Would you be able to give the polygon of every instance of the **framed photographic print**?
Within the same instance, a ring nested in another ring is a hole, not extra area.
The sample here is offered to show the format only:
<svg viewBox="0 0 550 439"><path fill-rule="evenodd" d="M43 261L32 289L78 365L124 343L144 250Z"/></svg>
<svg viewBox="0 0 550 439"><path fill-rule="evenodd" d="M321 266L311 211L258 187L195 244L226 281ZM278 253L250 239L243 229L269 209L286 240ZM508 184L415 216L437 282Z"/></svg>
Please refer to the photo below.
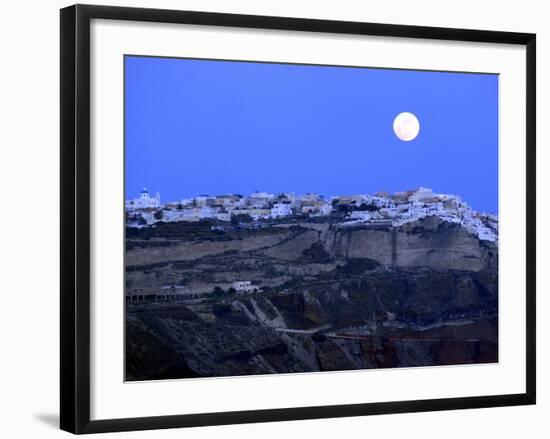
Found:
<svg viewBox="0 0 550 439"><path fill-rule="evenodd" d="M535 34L194 12L78 5L61 11L61 428L74 433L86 433L535 404Z"/></svg>

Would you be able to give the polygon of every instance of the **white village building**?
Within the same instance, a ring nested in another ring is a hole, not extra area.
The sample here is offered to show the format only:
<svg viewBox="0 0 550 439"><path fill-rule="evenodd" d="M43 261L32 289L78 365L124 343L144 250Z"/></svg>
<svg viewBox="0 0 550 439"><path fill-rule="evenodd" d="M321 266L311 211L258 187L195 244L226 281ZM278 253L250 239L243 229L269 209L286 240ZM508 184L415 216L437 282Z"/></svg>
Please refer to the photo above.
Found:
<svg viewBox="0 0 550 439"><path fill-rule="evenodd" d="M373 216L371 212L366 211L362 211L356 210L358 211L353 211L348 217L354 220L367 221L373 218Z"/></svg>
<svg viewBox="0 0 550 439"><path fill-rule="evenodd" d="M204 207L209 205L213 205L215 201L215 197L208 195L200 195L196 197L195 196L194 200L197 206L200 207Z"/></svg>
<svg viewBox="0 0 550 439"><path fill-rule="evenodd" d="M251 194L248 198L247 203L250 207L258 209L268 208L276 195L270 193L264 192L260 192L256 191Z"/></svg>
<svg viewBox="0 0 550 439"><path fill-rule="evenodd" d="M232 288L234 288L236 292L241 294L253 292L257 287L253 285L252 285L251 281L235 281L233 282L232 283Z"/></svg>
<svg viewBox="0 0 550 439"><path fill-rule="evenodd" d="M435 197L437 195L433 193L432 189L423 187L420 187L409 197L409 201L413 202L416 201L420 202L427 199L431 199Z"/></svg>
<svg viewBox="0 0 550 439"><path fill-rule="evenodd" d="M125 204L126 210L145 209L157 209L161 207L160 199L160 195L158 192L155 197L151 197L148 191L145 187L140 193L139 197L132 200L126 200Z"/></svg>
<svg viewBox="0 0 550 439"><path fill-rule="evenodd" d="M332 205L329 203L324 203L322 204L321 204L316 215L317 216L325 216L330 215L333 209Z"/></svg>
<svg viewBox="0 0 550 439"><path fill-rule="evenodd" d="M275 203L271 209L271 217L276 218L278 218L288 216L292 214L291 205L288 203Z"/></svg>

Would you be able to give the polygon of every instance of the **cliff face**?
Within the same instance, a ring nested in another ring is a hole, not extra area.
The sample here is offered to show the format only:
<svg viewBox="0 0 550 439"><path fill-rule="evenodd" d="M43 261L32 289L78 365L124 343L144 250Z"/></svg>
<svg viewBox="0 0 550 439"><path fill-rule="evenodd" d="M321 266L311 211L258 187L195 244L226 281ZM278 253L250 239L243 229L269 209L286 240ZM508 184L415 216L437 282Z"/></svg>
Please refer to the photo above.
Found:
<svg viewBox="0 0 550 439"><path fill-rule="evenodd" d="M394 228L379 229L363 227L345 228L329 224L303 224L274 227L270 230L257 233L230 233L223 235L222 239L190 240L183 236L179 236L163 239L156 236L145 241L132 239L133 245L126 253L127 267L167 263L177 261L188 261L231 252L241 254L260 254L268 258L284 261L295 261L302 260L306 250L317 245L327 252L331 260L339 260L349 258L367 258L375 260L386 266L410 267L417 266L458 269L478 271L485 267L493 267L497 265L498 248L493 242L481 241L474 235L458 225L442 221L435 217L428 217L422 220Z"/></svg>
<svg viewBox="0 0 550 439"><path fill-rule="evenodd" d="M217 285L228 285L235 280L250 280L261 288L262 292L242 295L233 293L207 294L200 300L176 303L132 305L127 308L127 380L278 373L489 362L498 361L498 247L493 243L479 240L459 226L430 217L417 222L390 229L348 228L326 223L279 225L268 230L228 232L217 236L205 230L200 239L191 238L188 229L159 229L151 236L132 236L127 257L127 284L132 287L148 284L178 284L210 290Z"/></svg>
<svg viewBox="0 0 550 439"><path fill-rule="evenodd" d="M433 216L426 219L387 230L351 229L339 229L327 235L325 246L334 257L355 258L368 258L373 259L386 266L410 267L421 266L434 268L478 271L488 266L496 266L496 259L497 249L495 244L485 241L481 241L458 225L444 222Z"/></svg>

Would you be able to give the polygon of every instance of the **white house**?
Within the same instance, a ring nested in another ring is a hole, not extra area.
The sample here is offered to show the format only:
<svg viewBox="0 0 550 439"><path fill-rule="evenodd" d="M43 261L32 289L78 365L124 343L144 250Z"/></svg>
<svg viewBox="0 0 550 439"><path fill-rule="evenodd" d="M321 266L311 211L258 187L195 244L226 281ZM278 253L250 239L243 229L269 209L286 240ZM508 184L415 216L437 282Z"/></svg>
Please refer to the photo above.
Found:
<svg viewBox="0 0 550 439"><path fill-rule="evenodd" d="M332 205L329 203L323 203L319 208L319 216L323 216L330 215L333 209Z"/></svg>
<svg viewBox="0 0 550 439"><path fill-rule="evenodd" d="M219 195L215 197L215 204L221 206L228 208L226 207L232 207L236 206L241 205L242 201L242 197L239 195L227 194L229 195Z"/></svg>
<svg viewBox="0 0 550 439"><path fill-rule="evenodd" d="M394 218L399 215L399 211L397 207L386 207L380 209L380 214L385 217L390 218Z"/></svg>
<svg viewBox="0 0 550 439"><path fill-rule="evenodd" d="M291 215L292 213L291 207L289 203L275 203L271 209L271 216L275 218L283 217Z"/></svg>
<svg viewBox="0 0 550 439"><path fill-rule="evenodd" d="M256 191L251 194L250 195L247 200L248 205L254 208L263 208L268 207L274 198L274 194L269 193L265 192L260 192Z"/></svg>
<svg viewBox="0 0 550 439"><path fill-rule="evenodd" d="M125 204L126 210L143 209L157 209L161 207L160 199L160 195L158 192L155 197L151 197L148 191L145 187L140 193L139 197L132 200L126 200Z"/></svg>
<svg viewBox="0 0 550 439"><path fill-rule="evenodd" d="M289 201L291 205L295 205L296 203L296 196L294 192L283 192L284 193L280 193L278 196L279 199L284 199Z"/></svg>
<svg viewBox="0 0 550 439"><path fill-rule="evenodd" d="M253 292L253 291L258 288L253 285L252 285L251 281L236 281L232 282L232 288L234 288L236 292L241 294Z"/></svg>
<svg viewBox="0 0 550 439"><path fill-rule="evenodd" d="M199 213L199 217L202 218L215 218L218 213L219 209L213 208L208 206L204 206L200 208Z"/></svg>
<svg viewBox="0 0 550 439"><path fill-rule="evenodd" d="M357 210L352 212L349 216L351 219L363 221L367 221L373 218L371 212L365 211L359 211Z"/></svg>
<svg viewBox="0 0 550 439"><path fill-rule="evenodd" d="M437 195L433 193L433 190L429 188L420 187L409 197L409 201L413 202L416 201L421 201L432 198L436 196Z"/></svg>
<svg viewBox="0 0 550 439"><path fill-rule="evenodd" d="M301 195L298 198L299 202L302 204L314 203L321 200L322 198L320 194L316 193L309 193Z"/></svg>
<svg viewBox="0 0 550 439"><path fill-rule="evenodd" d="M196 197L195 196L194 200L197 206L200 207L210 206L215 204L215 199L213 196L207 195L200 195Z"/></svg>

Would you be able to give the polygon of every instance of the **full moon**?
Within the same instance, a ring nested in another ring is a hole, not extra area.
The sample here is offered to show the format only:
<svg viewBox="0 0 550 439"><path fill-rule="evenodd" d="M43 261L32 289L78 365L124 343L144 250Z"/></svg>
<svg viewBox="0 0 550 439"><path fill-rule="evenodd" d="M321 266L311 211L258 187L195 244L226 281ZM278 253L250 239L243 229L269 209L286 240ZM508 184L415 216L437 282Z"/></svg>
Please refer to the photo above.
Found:
<svg viewBox="0 0 550 439"><path fill-rule="evenodd" d="M418 120L416 116L409 112L402 112L395 117L393 124L393 129L395 134L400 140L405 141L410 141L416 138L420 130L420 125Z"/></svg>

